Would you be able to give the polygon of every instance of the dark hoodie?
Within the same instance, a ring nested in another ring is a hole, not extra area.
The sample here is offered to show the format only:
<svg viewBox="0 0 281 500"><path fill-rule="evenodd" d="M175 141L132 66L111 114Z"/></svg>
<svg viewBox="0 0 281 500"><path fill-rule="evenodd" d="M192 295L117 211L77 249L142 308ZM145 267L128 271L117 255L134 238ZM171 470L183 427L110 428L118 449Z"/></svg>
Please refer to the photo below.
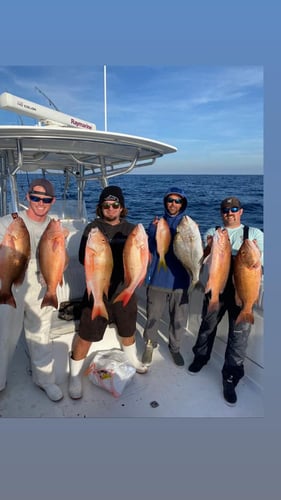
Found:
<svg viewBox="0 0 281 500"><path fill-rule="evenodd" d="M156 226L151 222L148 228L148 234L149 248L152 255L152 261L148 271L146 282L147 285L167 290L184 289L188 289L190 281L189 275L175 255L173 251L173 242L176 229L184 214L184 212L187 206L187 200L186 195L182 189L177 187L172 187L165 193L163 201L165 210L163 216L163 217L168 223L172 236L170 245L167 253L165 256L167 267L166 271L162 266L158 271L159 256L157 252L156 241ZM178 215L174 216L170 215L166 208L165 201L168 196L173 193L178 194L183 197L183 202L181 206L181 210Z"/></svg>

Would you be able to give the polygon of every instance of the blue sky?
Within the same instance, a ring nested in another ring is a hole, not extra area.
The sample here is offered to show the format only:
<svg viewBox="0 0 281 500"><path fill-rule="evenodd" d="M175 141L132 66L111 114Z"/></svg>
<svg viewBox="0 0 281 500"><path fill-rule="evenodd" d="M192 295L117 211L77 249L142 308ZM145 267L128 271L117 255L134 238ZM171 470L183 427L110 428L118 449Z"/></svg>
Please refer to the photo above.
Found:
<svg viewBox="0 0 281 500"><path fill-rule="evenodd" d="M138 170L137 173L216 174L228 173L263 174L263 68L259 66L108 66L106 70L107 76L107 129L112 132L117 132L146 137L175 146L178 151L159 160L155 166ZM49 97L59 110L96 124L98 130L105 130L104 104L103 66L0 66L0 93L8 92L49 107L47 99L38 91L36 87ZM20 123L18 115L0 109L0 125ZM23 116L24 124L31 124L35 121Z"/></svg>

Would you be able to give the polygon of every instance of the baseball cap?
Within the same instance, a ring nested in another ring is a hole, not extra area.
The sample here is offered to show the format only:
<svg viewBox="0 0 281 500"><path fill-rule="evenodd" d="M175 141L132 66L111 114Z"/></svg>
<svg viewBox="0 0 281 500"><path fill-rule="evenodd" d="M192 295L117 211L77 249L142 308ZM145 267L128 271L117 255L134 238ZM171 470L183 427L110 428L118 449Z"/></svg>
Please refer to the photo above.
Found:
<svg viewBox="0 0 281 500"><path fill-rule="evenodd" d="M32 181L29 186L29 193L42 194L43 194L47 195L51 197L55 197L55 192L54 187L52 183L46 179L42 178L40 178ZM34 191L34 189L36 186L40 186L44 188L45 189L45 193L42 193L38 191Z"/></svg>
<svg viewBox="0 0 281 500"><path fill-rule="evenodd" d="M233 196L225 198L223 201L222 201L220 206L222 211L223 208L227 208L238 207L240 210L241 206L242 208L240 200L236 197Z"/></svg>

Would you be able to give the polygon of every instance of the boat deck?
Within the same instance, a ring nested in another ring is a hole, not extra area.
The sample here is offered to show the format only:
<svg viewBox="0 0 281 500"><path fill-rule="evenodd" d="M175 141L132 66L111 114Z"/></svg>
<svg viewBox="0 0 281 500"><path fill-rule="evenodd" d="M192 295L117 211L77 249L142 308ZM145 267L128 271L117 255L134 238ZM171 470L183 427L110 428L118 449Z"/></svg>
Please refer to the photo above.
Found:
<svg viewBox="0 0 281 500"><path fill-rule="evenodd" d="M84 395L82 399L74 401L68 395L67 389L68 367L68 356L76 324L57 319L57 312L54 312L54 320L52 342L53 342L57 380L64 393L64 398L58 403L51 402L43 392L33 384L30 372L29 359L23 337L19 342L10 371L6 389L0 395L0 416L4 418L47 417L83 418L106 417L110 418L137 417L264 417L262 384L258 384L245 375L237 388L238 401L236 406L230 408L223 399L221 380L222 354L221 338L216 339L212 358L199 374L193 376L186 370L193 358L192 349L194 342L194 335L186 329L182 341L181 352L185 360L185 367L179 367L174 364L168 349L166 318L161 319L159 335L159 347L154 350L153 362L146 374L135 374L119 398L114 398L112 394L96 386L85 376L83 381ZM144 346L142 335L145 322L145 304L143 290L139 296L139 309L136 339L140 358ZM109 327L106 332L104 339L95 345L95 350L107 349L119 346L118 338L114 327ZM94 354L93 348L89 353L88 360L92 358ZM264 369L259 368L261 381Z"/></svg>

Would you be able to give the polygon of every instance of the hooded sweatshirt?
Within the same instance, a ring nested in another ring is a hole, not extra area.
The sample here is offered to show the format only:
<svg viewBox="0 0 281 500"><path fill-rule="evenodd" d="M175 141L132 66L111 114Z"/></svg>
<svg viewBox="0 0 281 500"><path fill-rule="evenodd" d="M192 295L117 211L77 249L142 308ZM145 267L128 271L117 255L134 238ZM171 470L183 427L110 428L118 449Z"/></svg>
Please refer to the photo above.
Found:
<svg viewBox="0 0 281 500"><path fill-rule="evenodd" d="M156 235L156 230L157 226L151 222L147 231L148 235L149 249L152 255L152 260L147 274L146 283L149 286L160 288L164 290L188 289L190 283L190 279L189 275L181 263L175 255L173 249L173 242L177 227L183 216L187 205L187 199L183 190L177 187L172 187L165 193L163 201L164 205L164 212L163 217L168 223L172 237L168 251L165 257L167 267L166 271L162 266L158 271L159 256L157 252ZM175 216L170 215L166 208L165 199L172 194L178 194L183 197L183 201L180 212Z"/></svg>

